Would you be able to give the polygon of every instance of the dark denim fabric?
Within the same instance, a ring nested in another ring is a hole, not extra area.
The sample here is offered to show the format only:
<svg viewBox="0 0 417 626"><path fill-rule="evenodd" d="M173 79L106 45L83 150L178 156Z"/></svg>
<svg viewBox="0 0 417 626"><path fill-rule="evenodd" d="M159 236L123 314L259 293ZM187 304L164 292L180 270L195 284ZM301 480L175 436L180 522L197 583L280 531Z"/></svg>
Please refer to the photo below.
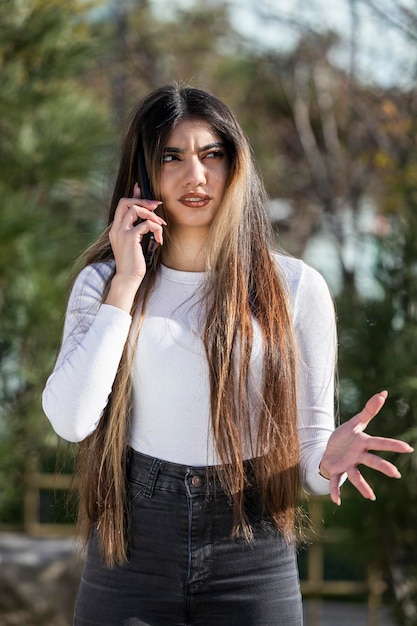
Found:
<svg viewBox="0 0 417 626"><path fill-rule="evenodd" d="M249 488L245 494L248 514L254 530L254 542L248 543L243 538L231 539L233 515L231 498L225 495L217 481L211 479L205 468L168 463L132 451L128 475L132 514L129 560L126 565L109 570L103 564L99 554L95 533L91 538L77 599L74 626L302 626L302 609L298 573L294 546L285 542L269 520L261 515L257 490Z"/></svg>

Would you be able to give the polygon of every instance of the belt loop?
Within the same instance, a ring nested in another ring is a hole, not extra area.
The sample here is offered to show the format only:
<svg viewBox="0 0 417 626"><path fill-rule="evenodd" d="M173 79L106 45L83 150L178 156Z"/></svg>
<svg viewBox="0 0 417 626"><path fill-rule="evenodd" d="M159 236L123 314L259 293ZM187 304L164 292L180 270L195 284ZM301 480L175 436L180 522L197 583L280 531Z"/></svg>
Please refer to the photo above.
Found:
<svg viewBox="0 0 417 626"><path fill-rule="evenodd" d="M152 498L157 478L162 465L163 461L159 459L153 459L152 465L149 471L148 480L145 490L144 489L143 495L148 498Z"/></svg>

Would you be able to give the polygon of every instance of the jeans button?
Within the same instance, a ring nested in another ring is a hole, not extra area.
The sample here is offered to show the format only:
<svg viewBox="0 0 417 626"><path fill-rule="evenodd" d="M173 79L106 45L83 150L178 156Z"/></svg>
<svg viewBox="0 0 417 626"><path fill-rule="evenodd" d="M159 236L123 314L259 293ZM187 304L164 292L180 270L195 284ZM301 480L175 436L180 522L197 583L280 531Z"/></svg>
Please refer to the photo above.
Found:
<svg viewBox="0 0 417 626"><path fill-rule="evenodd" d="M196 487L201 487L202 483L202 480L200 476L194 475L191 481L193 486Z"/></svg>

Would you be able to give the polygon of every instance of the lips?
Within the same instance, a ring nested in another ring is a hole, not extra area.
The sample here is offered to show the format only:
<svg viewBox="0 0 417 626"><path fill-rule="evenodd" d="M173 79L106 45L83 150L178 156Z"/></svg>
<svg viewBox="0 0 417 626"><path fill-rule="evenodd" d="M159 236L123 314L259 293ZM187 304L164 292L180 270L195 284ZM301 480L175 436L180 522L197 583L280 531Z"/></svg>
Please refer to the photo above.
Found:
<svg viewBox="0 0 417 626"><path fill-rule="evenodd" d="M206 194L199 193L193 192L185 194L178 199L184 206L198 208L206 206L210 202L211 198Z"/></svg>

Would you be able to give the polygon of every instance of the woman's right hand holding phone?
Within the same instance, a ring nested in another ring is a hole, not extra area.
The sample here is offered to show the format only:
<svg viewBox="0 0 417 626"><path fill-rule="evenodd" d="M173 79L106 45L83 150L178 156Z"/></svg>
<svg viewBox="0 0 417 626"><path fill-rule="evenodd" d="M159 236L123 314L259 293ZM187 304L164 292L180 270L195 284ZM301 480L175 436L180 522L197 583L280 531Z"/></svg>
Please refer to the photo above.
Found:
<svg viewBox="0 0 417 626"><path fill-rule="evenodd" d="M144 199L140 198L140 188L135 184L133 198L123 198L119 201L109 233L109 237L115 259L116 271L111 283L108 295L105 302L122 309L129 313L133 303L135 295L146 273L146 264L141 244L143 236L150 232L154 234L155 239L159 244L163 244L163 226L167 224L163 219L154 213L155 209L160 205L161 201Z"/></svg>

